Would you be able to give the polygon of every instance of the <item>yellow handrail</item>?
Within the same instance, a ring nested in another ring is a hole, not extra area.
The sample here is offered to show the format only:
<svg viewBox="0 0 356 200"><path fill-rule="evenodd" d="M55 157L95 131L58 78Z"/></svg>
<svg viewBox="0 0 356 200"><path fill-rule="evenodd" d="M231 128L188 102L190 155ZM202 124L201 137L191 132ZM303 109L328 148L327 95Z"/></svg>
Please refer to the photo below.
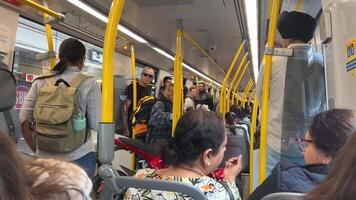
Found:
<svg viewBox="0 0 356 200"><path fill-rule="evenodd" d="M259 182L262 183L266 176L266 150L267 134L268 106L268 102L270 86L270 79L272 64L272 55L264 55L265 63L265 67L263 77L263 84L261 112L261 132L260 155L260 165ZM274 44L277 18L278 16L281 3L281 0L273 0L272 11L269 27L268 40L267 44L267 48L274 48Z"/></svg>
<svg viewBox="0 0 356 200"><path fill-rule="evenodd" d="M243 57L241 62L240 63L236 72L231 83L230 84L228 91L227 98L227 104L226 108L229 113L230 109L230 102L231 92L233 88L235 82L240 72L242 67L246 60L248 55L248 53L245 53L244 57Z"/></svg>
<svg viewBox="0 0 356 200"><path fill-rule="evenodd" d="M45 26L47 41L48 47L48 51L52 52L56 51L54 49L53 41L52 32L51 24L50 23L46 23ZM55 64L56 60L55 57L51 57L49 58L51 70L53 69L56 63ZM47 1L42 2L44 3L44 7L47 8L48 6L48 5ZM45 13L44 14L44 18L47 18L49 15Z"/></svg>
<svg viewBox="0 0 356 200"><path fill-rule="evenodd" d="M134 46L132 43L131 48L131 61L132 77L133 83L132 81L133 87L133 110L135 110L137 106L137 89L136 72L135 54L134 47ZM135 153L131 153L131 169L134 170L135 168ZM136 139L136 134L134 133L132 133L132 139Z"/></svg>
<svg viewBox="0 0 356 200"><path fill-rule="evenodd" d="M256 92L256 89L254 89L250 96L248 98L248 106L250 104L252 99Z"/></svg>
<svg viewBox="0 0 356 200"><path fill-rule="evenodd" d="M237 94L238 97L238 90L237 92L240 83L242 79L243 78L246 71L246 70L251 62L250 61L245 64L247 65L245 65L240 77L239 78L237 81L233 91L233 94ZM235 102L235 96L237 95L233 95L232 101L234 105Z"/></svg>
<svg viewBox="0 0 356 200"><path fill-rule="evenodd" d="M172 137L174 137L174 131L177 123L182 113L181 105L182 97L182 73L182 65L181 44L181 38L182 32L179 28L177 31L176 44L176 52L174 64L174 79L173 102L173 106L172 133Z"/></svg>
<svg viewBox="0 0 356 200"><path fill-rule="evenodd" d="M247 96L248 93L253 85L254 81L253 78L250 78L250 79L245 87L244 92L242 98L242 107L245 108L245 104Z"/></svg>
<svg viewBox="0 0 356 200"><path fill-rule="evenodd" d="M254 169L254 161L254 136L256 129L257 115L258 107L258 103L257 98L255 93L254 98L255 100L253 106L251 119L250 136L250 149L249 166L250 166L249 173L250 173L249 180L249 193L252 193L253 191Z"/></svg>
<svg viewBox="0 0 356 200"><path fill-rule="evenodd" d="M124 0L113 0L110 10L108 22L106 28L103 49L103 61L102 84L102 123L113 123L113 74L114 54L117 32L117 28L121 14L122 9L124 4Z"/></svg>
<svg viewBox="0 0 356 200"><path fill-rule="evenodd" d="M222 115L223 119L225 119L226 105L226 87L228 79L229 78L233 68L238 58L241 53L242 50L245 45L245 41L243 41L240 45L240 46L237 51L233 60L225 76L223 81L221 90L220 95L220 112Z"/></svg>
<svg viewBox="0 0 356 200"><path fill-rule="evenodd" d="M22 3L27 5L31 7L36 9L37 10L49 15L56 18L63 18L64 16L63 14L59 13L58 13L47 8L46 7L39 4L33 1L29 0L20 0L21 2Z"/></svg>
<svg viewBox="0 0 356 200"><path fill-rule="evenodd" d="M183 35L188 41L189 42L194 46L200 50L205 56L207 56L208 59L224 73L225 73L225 72L221 66L217 64L215 60L198 44L189 33L184 30L182 30Z"/></svg>

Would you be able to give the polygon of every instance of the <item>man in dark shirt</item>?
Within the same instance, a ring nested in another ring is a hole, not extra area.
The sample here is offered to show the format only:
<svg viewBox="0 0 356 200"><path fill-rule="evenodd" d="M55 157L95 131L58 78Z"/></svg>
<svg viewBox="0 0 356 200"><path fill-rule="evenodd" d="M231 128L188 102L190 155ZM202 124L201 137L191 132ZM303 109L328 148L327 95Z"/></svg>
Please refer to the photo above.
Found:
<svg viewBox="0 0 356 200"><path fill-rule="evenodd" d="M149 87L150 82L151 83L154 76L154 70L150 67L145 67L142 72L140 80L136 82L138 83L136 84L137 88L137 104L139 103L140 99L146 96L151 96L151 87ZM123 107L124 113L124 118L126 118L127 124L127 129L125 130L129 131L123 134L128 136L131 131L130 122L130 117L133 111L133 83L131 83L131 84L127 86L126 91L127 97L123 104L124 108Z"/></svg>
<svg viewBox="0 0 356 200"><path fill-rule="evenodd" d="M199 82L198 85L198 93L195 97L195 103L197 106L198 107L205 105L207 105L209 108L209 110L213 110L214 109L213 100L212 96L206 91L205 84L204 82Z"/></svg>

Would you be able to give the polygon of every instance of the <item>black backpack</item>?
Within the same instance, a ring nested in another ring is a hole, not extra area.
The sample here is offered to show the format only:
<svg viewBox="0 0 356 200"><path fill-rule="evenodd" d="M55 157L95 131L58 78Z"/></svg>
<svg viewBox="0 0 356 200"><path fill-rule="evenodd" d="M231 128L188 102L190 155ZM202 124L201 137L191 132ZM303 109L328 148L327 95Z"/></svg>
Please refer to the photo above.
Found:
<svg viewBox="0 0 356 200"><path fill-rule="evenodd" d="M146 96L142 98L141 98L136 108L133 112L130 117L130 121L132 130L132 134L136 136L140 136L145 135L148 131L148 124L152 108L156 101L155 97L151 96Z"/></svg>
<svg viewBox="0 0 356 200"><path fill-rule="evenodd" d="M0 130L5 133L7 133L16 143L21 131L19 117L17 111L13 109L13 108L16 103L16 80L12 73L8 69L7 65L0 61L0 93L1 91L0 100Z"/></svg>

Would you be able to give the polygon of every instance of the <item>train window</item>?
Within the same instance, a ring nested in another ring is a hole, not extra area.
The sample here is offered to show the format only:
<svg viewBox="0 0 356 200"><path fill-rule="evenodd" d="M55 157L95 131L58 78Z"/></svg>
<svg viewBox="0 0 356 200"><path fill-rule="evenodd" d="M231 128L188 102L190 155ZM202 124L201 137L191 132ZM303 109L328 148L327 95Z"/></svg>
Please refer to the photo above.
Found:
<svg viewBox="0 0 356 200"><path fill-rule="evenodd" d="M16 35L15 50L15 56L13 65L15 74L18 78L20 80L24 79L29 74L33 75L34 77L39 76L45 71L48 70L48 63L43 63L36 61L35 56L40 53L43 53L47 51L47 42L45 30L44 26L31 21L20 17ZM87 42L82 41L86 47L87 51L85 66L86 66L82 71L87 74L92 76L97 79L101 79L102 69L102 48L96 46ZM54 45L56 53L58 53L59 47L62 41L72 36L63 33L56 30L52 30L53 40Z"/></svg>

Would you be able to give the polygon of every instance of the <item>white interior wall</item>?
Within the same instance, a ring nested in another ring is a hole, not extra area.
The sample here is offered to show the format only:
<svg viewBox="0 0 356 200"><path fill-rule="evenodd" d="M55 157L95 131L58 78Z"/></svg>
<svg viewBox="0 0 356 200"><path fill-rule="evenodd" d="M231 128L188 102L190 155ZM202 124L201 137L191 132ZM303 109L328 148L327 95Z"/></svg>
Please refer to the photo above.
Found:
<svg viewBox="0 0 356 200"><path fill-rule="evenodd" d="M12 53L14 52L15 44L15 40L18 21L19 15L19 13L6 8L0 6L0 16L4 16L0 18L0 51L2 51L8 54L4 59L4 63L10 66L11 66L12 58Z"/></svg>

